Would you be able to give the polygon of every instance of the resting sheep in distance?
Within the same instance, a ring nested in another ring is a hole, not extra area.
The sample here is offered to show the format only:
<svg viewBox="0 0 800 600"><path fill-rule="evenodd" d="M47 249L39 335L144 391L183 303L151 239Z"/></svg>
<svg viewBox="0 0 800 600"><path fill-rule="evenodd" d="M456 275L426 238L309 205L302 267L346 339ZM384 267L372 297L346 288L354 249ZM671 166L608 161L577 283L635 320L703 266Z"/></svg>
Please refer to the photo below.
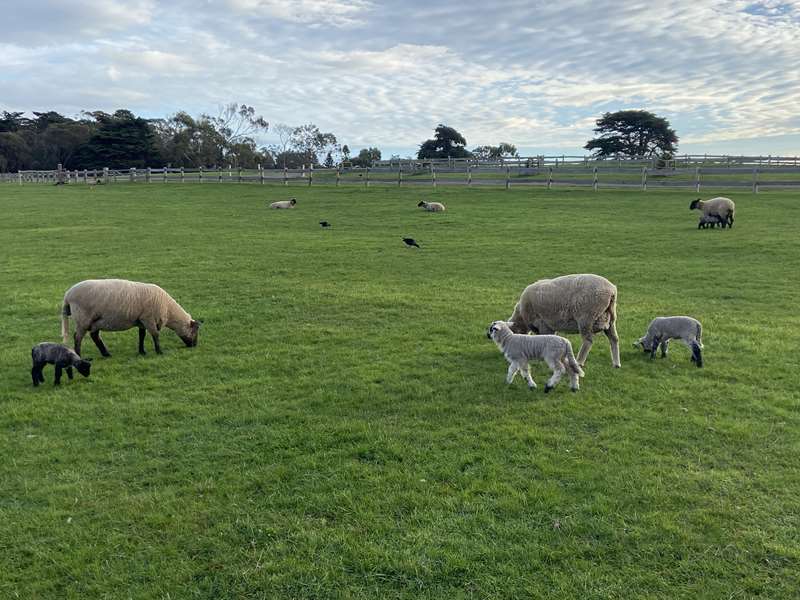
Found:
<svg viewBox="0 0 800 600"><path fill-rule="evenodd" d="M530 389L537 387L530 373L528 363L532 360L542 360L552 369L552 375L545 385L545 394L552 390L564 374L568 373L570 377L570 387L574 393L579 390L579 377L583 377L584 373L576 361L570 341L565 338L554 335L542 335L532 336L513 333L505 321L493 321L487 331L487 337L493 340L510 363L506 379L507 384L511 384L517 372L525 378Z"/></svg>
<svg viewBox="0 0 800 600"><path fill-rule="evenodd" d="M537 334L579 333L583 339L576 361L583 367L593 343L593 334L603 332L610 342L613 367L620 367L616 314L617 287L603 277L593 274L570 274L551 279L542 279L528 286L522 293L509 320L509 326L514 333L525 334L531 331Z"/></svg>
<svg viewBox="0 0 800 600"><path fill-rule="evenodd" d="M293 198L287 201L280 201L271 203L270 206L271 209L291 209L295 207L297 199Z"/></svg>
<svg viewBox="0 0 800 600"><path fill-rule="evenodd" d="M417 206L428 212L443 212L446 210L445 206L441 203L436 202L432 202L420 201Z"/></svg>
<svg viewBox="0 0 800 600"><path fill-rule="evenodd" d="M645 353L649 353L651 360L655 358L656 351L660 344L662 358L667 356L669 340L678 339L692 351L691 361L695 363L697 367L703 367L702 351L702 327L700 322L692 317L684 316L671 316L669 317L657 317L650 322L646 334L634 343L634 347L641 346Z"/></svg>
<svg viewBox="0 0 800 600"><path fill-rule="evenodd" d="M733 225L735 213L735 205L733 201L728 198L722 197L716 197L709 200L704 201L698 198L690 203L690 210L696 209L701 211L705 217L716 216L720 218L722 229L727 225L730 229Z"/></svg>
<svg viewBox="0 0 800 600"><path fill-rule="evenodd" d="M109 353L100 337L100 331L122 331L135 327L139 327L139 354L145 354L144 339L147 332L152 336L155 351L160 354L159 332L163 326L172 329L188 347L196 347L200 322L195 320L165 291L157 285L117 279L82 280L65 292L62 309L62 337L65 344L69 336L69 316L75 320L74 351L80 355L82 340L87 331L103 356L108 357Z"/></svg>
<svg viewBox="0 0 800 600"><path fill-rule="evenodd" d="M49 342L43 342L33 347L31 351L32 363L31 375L34 387L44 382L43 369L46 364L53 364L55 368L55 374L54 385L60 385L62 370L66 369L69 380L73 380L73 366L83 377L89 377L92 359L83 359L74 351L63 345Z"/></svg>

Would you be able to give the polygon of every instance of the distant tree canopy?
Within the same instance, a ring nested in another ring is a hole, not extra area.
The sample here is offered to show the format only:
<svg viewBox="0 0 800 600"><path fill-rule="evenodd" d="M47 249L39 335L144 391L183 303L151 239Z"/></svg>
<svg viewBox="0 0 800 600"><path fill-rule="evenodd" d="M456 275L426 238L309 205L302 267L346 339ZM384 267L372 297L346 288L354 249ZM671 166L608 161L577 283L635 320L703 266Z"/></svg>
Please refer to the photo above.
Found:
<svg viewBox="0 0 800 600"><path fill-rule="evenodd" d="M472 151L472 155L476 158L488 160L491 160L508 157L518 157L518 152L516 146L509 143L502 142L497 146L491 146L491 145L475 147Z"/></svg>
<svg viewBox="0 0 800 600"><path fill-rule="evenodd" d="M418 153L418 159L435 158L465 158L471 156L470 152L466 148L466 140L456 129L440 124L436 127L434 138L424 141L420 146Z"/></svg>
<svg viewBox="0 0 800 600"><path fill-rule="evenodd" d="M373 162L381 160L382 154L380 150L376 147L368 147L360 150L357 156L351 159L350 163L354 166L367 167L371 166Z"/></svg>
<svg viewBox="0 0 800 600"><path fill-rule="evenodd" d="M203 114L195 118L182 110L166 118L146 119L135 115L129 110L121 109L111 114L102 111L84 112L74 119L52 111L31 113L32 118L21 112L0 112L0 172L33 169L53 169L60 163L67 169L152 167L214 167L226 165L244 168L271 167L335 166L350 149L343 151L333 133L323 132L313 123L296 126L278 124L274 128L280 143L259 148L255 139L269 130L269 123L251 107L243 104L231 103L220 108L217 116Z"/></svg>
<svg viewBox="0 0 800 600"><path fill-rule="evenodd" d="M620 155L632 157L672 154L676 151L678 138L667 120L650 112L642 110L625 110L612 113L606 113L595 122L597 126L593 131L601 136L588 141L584 148L593 151L598 157Z"/></svg>

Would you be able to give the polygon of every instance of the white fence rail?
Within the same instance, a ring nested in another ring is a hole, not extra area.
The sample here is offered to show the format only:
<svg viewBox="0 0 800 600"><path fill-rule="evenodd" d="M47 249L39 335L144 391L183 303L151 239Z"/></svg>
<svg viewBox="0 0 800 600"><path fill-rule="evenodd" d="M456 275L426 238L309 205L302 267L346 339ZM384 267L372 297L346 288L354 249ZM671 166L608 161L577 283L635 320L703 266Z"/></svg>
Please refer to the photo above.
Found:
<svg viewBox="0 0 800 600"><path fill-rule="evenodd" d="M796 157L768 157L686 155L667 160L619 158L600 160L591 157L543 156L481 161L470 159L400 160L377 161L369 168L344 167L328 169L315 168L287 169L181 168L111 169L24 171L0 175L0 183L33 184L107 185L117 183L248 183L290 186L324 184L340 185L493 186L515 187L520 186L571 186L600 188L639 188L643 190L663 188L691 189L698 192L703 188L748 188L755 193L764 189L800 189L800 159Z"/></svg>

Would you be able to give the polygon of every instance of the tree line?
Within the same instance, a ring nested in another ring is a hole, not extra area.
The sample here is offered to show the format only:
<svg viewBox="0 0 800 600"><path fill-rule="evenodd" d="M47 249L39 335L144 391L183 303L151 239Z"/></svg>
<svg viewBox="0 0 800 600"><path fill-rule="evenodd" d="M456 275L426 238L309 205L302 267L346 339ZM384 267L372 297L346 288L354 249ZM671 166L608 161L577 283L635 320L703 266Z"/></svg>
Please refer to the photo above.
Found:
<svg viewBox="0 0 800 600"><path fill-rule="evenodd" d="M249 105L228 104L215 116L204 114L194 117L182 111L166 118L145 119L123 108L111 114L102 111L82 112L78 118L70 118L53 111L31 113L34 117L27 117L24 112L3 111L0 115L0 173L34 169L55 169L59 163L66 169L100 168L192 167L203 166L211 168L230 165L236 168L298 168L303 165L332 166L343 163L364 167L381 158L380 149L371 147L362 149L352 157L348 145L340 145L335 134L322 131L312 123L296 126L278 124L271 129L278 138L278 143L259 147L255 139L270 130L270 124Z"/></svg>
<svg viewBox="0 0 800 600"><path fill-rule="evenodd" d="M193 167L232 166L236 168L298 168L304 165L331 167L339 165L368 166L382 157L378 147L366 147L353 156L348 146L340 144L335 134L322 131L312 123L296 126L277 124L271 130L277 142L267 146L258 147L256 139L270 131L270 124L250 106L233 103L221 108L217 116L205 114L195 118L183 111L162 119L144 119L123 108L111 114L102 111L82 112L78 118L70 118L53 111L32 113L34 118L26 117L24 112L3 111L0 115L0 172L36 169L54 169L59 164L68 169L100 168ZM596 121L595 137L583 147L599 157L618 156L670 157L676 150L678 138L667 120L645 110L626 110L605 114ZM468 149L466 138L454 128L440 123L434 130L434 137L420 143L417 159L446 158L474 158L488 160L519 156L516 146L507 142Z"/></svg>

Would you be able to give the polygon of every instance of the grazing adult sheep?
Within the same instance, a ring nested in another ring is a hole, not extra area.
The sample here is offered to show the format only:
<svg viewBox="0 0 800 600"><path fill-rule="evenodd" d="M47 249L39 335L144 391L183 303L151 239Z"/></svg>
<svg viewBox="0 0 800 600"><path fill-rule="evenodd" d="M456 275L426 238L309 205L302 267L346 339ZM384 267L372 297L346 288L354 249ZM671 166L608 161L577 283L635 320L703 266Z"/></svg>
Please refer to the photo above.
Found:
<svg viewBox="0 0 800 600"><path fill-rule="evenodd" d="M722 226L722 220L720 216L714 215L701 215L698 224L698 229L714 228L717 224L718 225Z"/></svg>
<svg viewBox="0 0 800 600"><path fill-rule="evenodd" d="M690 203L690 210L696 209L702 211L705 217L712 216L716 216L720 218L722 229L727 225L730 229L733 225L735 213L735 204L731 199L723 197L716 197L709 200L704 201L698 198Z"/></svg>
<svg viewBox="0 0 800 600"><path fill-rule="evenodd" d="M297 199L293 198L287 201L280 201L271 203L270 206L271 209L291 209L295 207Z"/></svg>
<svg viewBox="0 0 800 600"><path fill-rule="evenodd" d="M69 379L73 380L73 367L86 378L90 375L91 359L83 359L74 351L63 345L49 342L43 342L33 347L31 351L32 363L31 375L34 387L44 382L43 369L46 364L53 364L55 368L54 386L60 385L62 370L66 370Z"/></svg>
<svg viewBox="0 0 800 600"><path fill-rule="evenodd" d="M108 357L109 353L100 337L100 331L122 331L135 327L139 327L139 354L145 354L144 343L145 334L149 332L152 337L156 353L161 353L159 333L163 326L172 329L189 348L197 345L200 322L195 320L165 291L157 285L117 279L98 279L79 282L65 292L62 310L62 337L65 344L69 336L69 316L75 320L74 351L80 355L82 340L87 331L103 356Z"/></svg>
<svg viewBox="0 0 800 600"><path fill-rule="evenodd" d="M687 316L670 316L668 317L657 317L650 322L646 334L634 343L634 347L641 346L645 353L649 353L651 360L655 358L656 351L660 344L662 358L667 356L669 340L678 339L692 351L691 361L695 363L697 367L703 367L702 348L702 325L698 320Z"/></svg>
<svg viewBox="0 0 800 600"><path fill-rule="evenodd" d="M554 334L558 332L579 333L583 339L576 361L583 367L593 343L593 334L603 332L610 342L613 367L620 367L616 314L617 287L602 276L591 274L572 274L537 281L525 288L520 297L509 320L509 326L514 333L523 334L531 331L537 334Z"/></svg>
<svg viewBox="0 0 800 600"><path fill-rule="evenodd" d="M417 206L428 212L443 212L447 209L442 203L436 202L432 202L420 201Z"/></svg>
<svg viewBox="0 0 800 600"><path fill-rule="evenodd" d="M558 382L566 372L570 377L570 387L574 393L579 390L579 377L583 377L584 373L576 361L570 341L557 335L542 335L532 336L513 333L505 321L493 321L487 331L487 337L493 340L510 363L506 379L506 383L511 384L517 372L525 378L530 389L537 387L530 373L528 364L530 360L542 360L552 369L552 375L546 384L544 391L548 393Z"/></svg>

